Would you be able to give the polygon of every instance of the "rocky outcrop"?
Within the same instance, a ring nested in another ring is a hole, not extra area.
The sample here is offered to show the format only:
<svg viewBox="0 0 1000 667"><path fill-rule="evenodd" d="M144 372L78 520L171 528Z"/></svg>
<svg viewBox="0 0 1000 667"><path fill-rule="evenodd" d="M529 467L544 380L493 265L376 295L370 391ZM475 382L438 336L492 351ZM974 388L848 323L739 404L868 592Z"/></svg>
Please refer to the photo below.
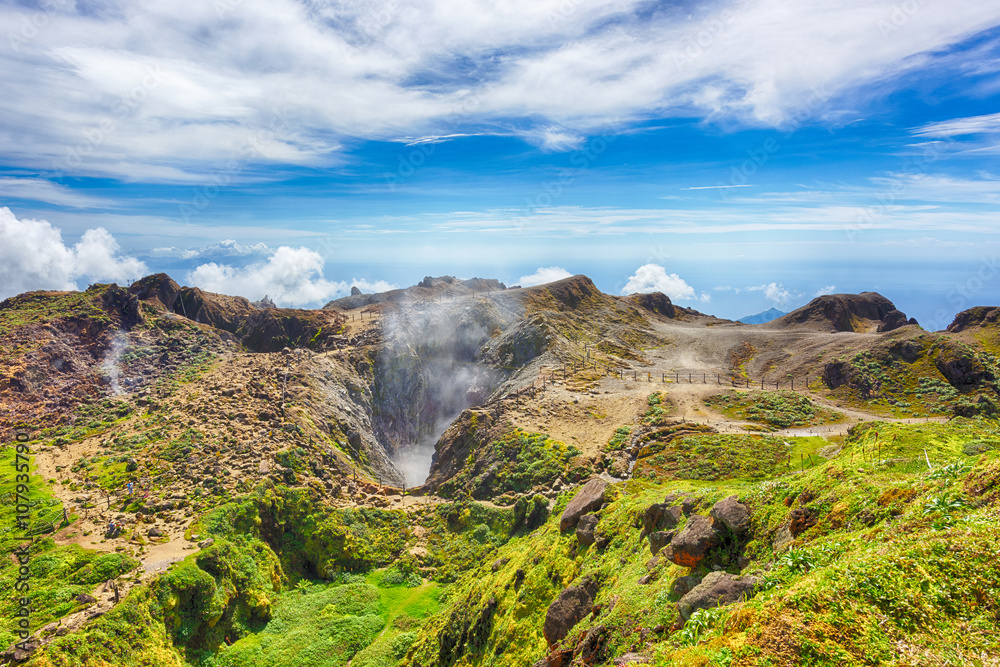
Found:
<svg viewBox="0 0 1000 667"><path fill-rule="evenodd" d="M968 309L957 314L952 323L948 325L947 330L950 333L959 333L971 329L979 327L996 327L1000 321L1000 307L991 307L983 306Z"/></svg>
<svg viewBox="0 0 1000 667"><path fill-rule="evenodd" d="M658 531L654 532L649 535L650 549L653 556L656 556L659 552L670 544L675 535L675 531L671 530L669 531Z"/></svg>
<svg viewBox="0 0 1000 667"><path fill-rule="evenodd" d="M578 585L569 587L563 590L547 610L543 628L543 634L545 639L551 647L566 637L570 630L590 612L598 589L597 583L587 577Z"/></svg>
<svg viewBox="0 0 1000 667"><path fill-rule="evenodd" d="M722 542L709 517L698 515L692 515L682 530L671 540L671 561L683 567L697 567L708 554L710 550Z"/></svg>
<svg viewBox="0 0 1000 667"><path fill-rule="evenodd" d="M746 505L739 502L737 496L730 496L716 503L709 512L716 526L724 526L738 537L744 537L748 535L750 530L750 512Z"/></svg>
<svg viewBox="0 0 1000 667"><path fill-rule="evenodd" d="M603 494L608 485L605 480L598 478L593 478L583 486L569 503L560 518L560 530L564 531L576 526L580 518L585 514L598 510L603 503Z"/></svg>
<svg viewBox="0 0 1000 667"><path fill-rule="evenodd" d="M661 551L661 556L682 567L694 568L702 564L712 551L716 550L714 566L725 567L738 561L741 553L751 535L751 515L748 507L739 501L736 496L730 496L714 504L707 516L692 514L679 532L670 531L671 539L668 545L658 546L663 537L659 532L651 535L651 549L655 548L652 535L656 535L658 549L653 552ZM697 499L685 497L689 507L693 510ZM680 499L675 497L667 497L668 501Z"/></svg>
<svg viewBox="0 0 1000 667"><path fill-rule="evenodd" d="M743 577L723 572L711 572L700 583L682 597L677 603L677 607L682 619L687 620L695 610L728 605L753 596L756 588L760 582L756 577Z"/></svg>
<svg viewBox="0 0 1000 667"><path fill-rule="evenodd" d="M885 332L892 331L907 325L917 325L917 321L913 318L908 319L904 313L898 310L893 310L886 314L882 321L877 328L877 332Z"/></svg>
<svg viewBox="0 0 1000 667"><path fill-rule="evenodd" d="M629 296L629 300L637 306L656 314L669 318L674 318L676 314L675 308L670 299L664 294L660 292L654 292L652 293L640 293Z"/></svg>
<svg viewBox="0 0 1000 667"><path fill-rule="evenodd" d="M958 387L976 385L991 377L990 373L973 351L967 348L961 348L955 345L949 345L942 349L935 360L935 366L952 386Z"/></svg>
<svg viewBox="0 0 1000 667"><path fill-rule="evenodd" d="M886 317L893 313L891 321L898 323L900 315L905 319L890 300L875 292L864 292L856 295L850 294L826 295L815 298L807 305L762 326L767 328L790 329L804 329L814 331L845 332L874 332L885 324Z"/></svg>
<svg viewBox="0 0 1000 667"><path fill-rule="evenodd" d="M678 524L683 515L681 507L662 503L649 506L643 516L643 527L641 537L643 537L657 531L675 528Z"/></svg>

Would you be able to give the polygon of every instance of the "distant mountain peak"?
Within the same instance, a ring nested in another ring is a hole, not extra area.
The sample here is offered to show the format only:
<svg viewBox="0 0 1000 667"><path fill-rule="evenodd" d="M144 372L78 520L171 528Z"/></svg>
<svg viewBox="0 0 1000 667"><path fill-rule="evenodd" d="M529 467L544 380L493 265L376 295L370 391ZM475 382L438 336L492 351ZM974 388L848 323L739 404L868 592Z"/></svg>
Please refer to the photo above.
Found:
<svg viewBox="0 0 1000 667"><path fill-rule="evenodd" d="M739 322L749 324L763 324L774 320L788 313L785 312L772 307L769 309L759 313L742 317L737 320Z"/></svg>

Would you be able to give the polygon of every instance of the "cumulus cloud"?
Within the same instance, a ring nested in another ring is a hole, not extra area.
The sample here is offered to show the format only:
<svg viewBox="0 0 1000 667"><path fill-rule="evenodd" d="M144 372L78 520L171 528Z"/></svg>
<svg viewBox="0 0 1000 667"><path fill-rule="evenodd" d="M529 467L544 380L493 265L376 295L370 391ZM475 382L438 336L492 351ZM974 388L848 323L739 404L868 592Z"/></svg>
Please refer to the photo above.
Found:
<svg viewBox="0 0 1000 667"><path fill-rule="evenodd" d="M762 292L765 298L771 301L778 306L785 307L794 298L800 295L796 292L787 289L781 284L774 282L767 284L746 287L747 291L758 291Z"/></svg>
<svg viewBox="0 0 1000 667"><path fill-rule="evenodd" d="M518 279L517 283L523 287L545 284L570 277L574 275L562 267L552 266L550 267L541 267L532 274L523 276Z"/></svg>
<svg viewBox="0 0 1000 667"><path fill-rule="evenodd" d="M168 247L154 248L149 255L156 257L175 257L186 260L199 259L216 259L236 257L264 256L271 253L271 248L261 241L255 244L244 245L232 239L226 239L213 244L209 244L196 248L183 249L174 247Z"/></svg>
<svg viewBox="0 0 1000 667"><path fill-rule="evenodd" d="M6 297L26 291L42 289L67 290L79 289L76 280L84 278L91 282L102 281L124 282L141 277L148 272L147 265L135 258L121 255L119 245L108 231L103 228L90 229L85 232L78 243L70 247L63 242L61 230L44 220L19 219L6 207L0 207L0 297Z"/></svg>
<svg viewBox="0 0 1000 667"><path fill-rule="evenodd" d="M323 275L324 262L320 254L305 247L296 248L281 246L265 261L252 264L242 268L211 262L200 265L186 275L187 282L208 291L242 296L256 301L267 294L278 306L289 307L318 306L329 300L349 294L351 286L357 286L364 292L378 292L396 289L395 285L382 281L353 280L349 282L326 280Z"/></svg>
<svg viewBox="0 0 1000 667"><path fill-rule="evenodd" d="M836 289L836 285L828 285L817 290L814 294L814 298L824 295L834 294Z"/></svg>
<svg viewBox="0 0 1000 667"><path fill-rule="evenodd" d="M696 290L677 274L668 274L663 266L652 264L647 264L638 268L635 274L630 277L621 291L622 294L661 292L668 296L671 300L691 300L696 298Z"/></svg>

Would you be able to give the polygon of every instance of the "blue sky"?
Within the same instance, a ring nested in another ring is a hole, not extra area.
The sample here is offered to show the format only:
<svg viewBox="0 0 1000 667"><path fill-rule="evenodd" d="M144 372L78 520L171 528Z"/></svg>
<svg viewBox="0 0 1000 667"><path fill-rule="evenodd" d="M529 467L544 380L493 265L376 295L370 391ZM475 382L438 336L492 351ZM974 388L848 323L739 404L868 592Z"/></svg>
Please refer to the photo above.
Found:
<svg viewBox="0 0 1000 667"><path fill-rule="evenodd" d="M0 2L0 187L0 297L28 289L84 287L92 281L124 281L164 270L180 282L257 299L267 293L281 305L319 305L358 284L367 290L414 284L425 275L492 276L514 285L585 272L607 293L660 289L683 305L732 319L774 306L788 311L820 293L878 290L931 329L943 328L961 308L998 302L998 210L1000 183L1000 5L969 0L892 2L747 0L695 3L583 0L485 2L461 0L114 2Z"/></svg>

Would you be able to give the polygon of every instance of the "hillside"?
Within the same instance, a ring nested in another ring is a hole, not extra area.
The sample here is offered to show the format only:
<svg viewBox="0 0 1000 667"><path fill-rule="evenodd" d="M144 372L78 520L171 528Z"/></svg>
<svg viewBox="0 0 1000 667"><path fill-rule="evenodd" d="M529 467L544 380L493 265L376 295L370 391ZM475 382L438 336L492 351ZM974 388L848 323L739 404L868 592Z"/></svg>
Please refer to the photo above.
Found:
<svg viewBox="0 0 1000 667"><path fill-rule="evenodd" d="M996 309L965 310L945 332L925 332L880 294L830 295L768 323L746 326L675 305L664 294L607 295L584 275L528 288L509 288L494 280L429 277L409 289L344 297L318 310L282 309L184 286L159 273L125 287L97 284L83 292L31 292L0 302L0 426L8 435L0 482L7 497L27 496L30 517L18 519L14 502L3 511L6 534L30 533L31 639L18 645L15 597L3 596L3 664L383 667L621 665L997 665L1000 654L998 519L1000 496L1000 369ZM29 540L6 540L0 583L11 592L19 572L13 550ZM15 433L30 453L30 481L15 477Z"/></svg>
<svg viewBox="0 0 1000 667"><path fill-rule="evenodd" d="M867 332L886 332L909 324L916 325L916 320L910 320L886 298L874 292L864 292L857 295L843 294L819 296L805 306L780 317L769 323L768 328L789 329L801 329L813 331L866 333Z"/></svg>

